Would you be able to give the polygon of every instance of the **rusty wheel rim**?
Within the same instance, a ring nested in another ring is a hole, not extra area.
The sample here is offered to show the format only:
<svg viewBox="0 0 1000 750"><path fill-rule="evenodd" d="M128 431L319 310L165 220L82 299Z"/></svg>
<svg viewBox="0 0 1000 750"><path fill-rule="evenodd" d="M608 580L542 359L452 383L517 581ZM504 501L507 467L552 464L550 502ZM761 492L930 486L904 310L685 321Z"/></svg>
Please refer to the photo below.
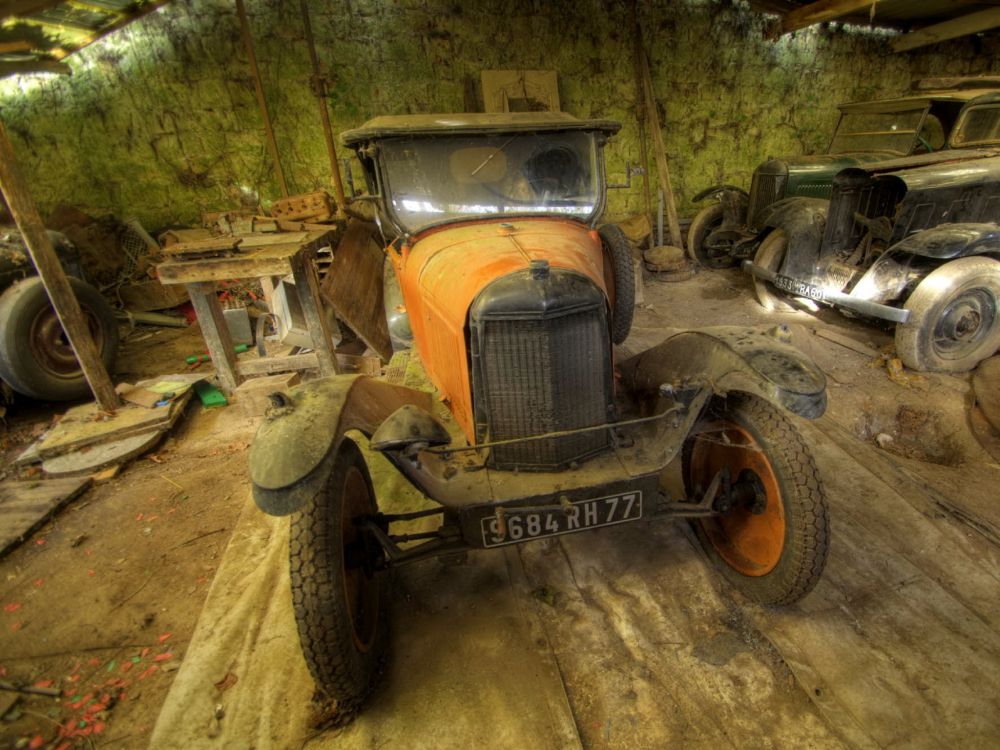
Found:
<svg viewBox="0 0 1000 750"><path fill-rule="evenodd" d="M689 467L689 485L697 494L706 491L715 475L727 467L734 482L740 479L752 481L758 489L765 507L752 509L746 503L738 504L726 512L700 521L705 534L715 551L731 567L743 575L759 577L770 573L780 561L785 545L786 521L778 478L764 451L749 432L733 422L722 421L712 424L707 432L695 436Z"/></svg>
<svg viewBox="0 0 1000 750"><path fill-rule="evenodd" d="M73 349L53 308L45 307L33 320L29 331L28 344L33 360L48 374L56 378L69 379L77 377L80 373L80 367ZM104 332L94 312L88 308L81 306L90 334L99 353L104 351Z"/></svg>
<svg viewBox="0 0 1000 750"><path fill-rule="evenodd" d="M368 563L369 541L354 521L373 512L373 504L370 487L362 472L357 467L351 466L347 473L342 501L341 529L342 533L344 595L351 623L354 642L359 651L367 652L375 641L379 611L378 583L375 572Z"/></svg>

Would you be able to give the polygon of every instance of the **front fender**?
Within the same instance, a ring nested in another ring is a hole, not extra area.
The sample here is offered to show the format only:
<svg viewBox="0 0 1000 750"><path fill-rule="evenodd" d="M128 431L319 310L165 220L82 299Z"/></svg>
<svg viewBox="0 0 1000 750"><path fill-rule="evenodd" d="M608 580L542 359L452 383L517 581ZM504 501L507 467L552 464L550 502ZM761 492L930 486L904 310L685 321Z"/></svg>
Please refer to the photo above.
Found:
<svg viewBox="0 0 1000 750"><path fill-rule="evenodd" d="M780 200L764 208L755 223L761 228L780 229L784 231L788 239L787 251L779 272L793 277L808 278L814 274L815 265L819 257L830 202L822 199L799 197L793 197Z"/></svg>
<svg viewBox="0 0 1000 750"><path fill-rule="evenodd" d="M250 474L255 502L263 512L273 515L287 515L301 508L327 480L330 464L326 459L338 446L348 431L357 430L369 437L388 416L404 404L412 404L429 411L432 405L430 394L359 375L338 375L296 386L285 394L286 405L270 407L253 441L249 454Z"/></svg>
<svg viewBox="0 0 1000 750"><path fill-rule="evenodd" d="M944 224L911 234L891 247L887 252L893 254L905 254L943 260L948 260L973 255L989 253L1000 253L1000 225L991 223L963 223L959 224Z"/></svg>
<svg viewBox="0 0 1000 750"><path fill-rule="evenodd" d="M658 345L623 362L620 366L623 384L641 398L658 396L662 384L677 386L689 382L709 382L716 394L724 396L730 392L747 392L765 399L800 416L812 419L822 416L826 407L826 377L809 358L788 342L787 328L779 326L768 330L726 326L694 330L676 334Z"/></svg>
<svg viewBox="0 0 1000 750"><path fill-rule="evenodd" d="M748 193L738 186L728 185L719 185L710 187L700 192L693 197L692 202L700 202L708 198L719 200L727 193L732 192L737 194L745 199L748 199Z"/></svg>

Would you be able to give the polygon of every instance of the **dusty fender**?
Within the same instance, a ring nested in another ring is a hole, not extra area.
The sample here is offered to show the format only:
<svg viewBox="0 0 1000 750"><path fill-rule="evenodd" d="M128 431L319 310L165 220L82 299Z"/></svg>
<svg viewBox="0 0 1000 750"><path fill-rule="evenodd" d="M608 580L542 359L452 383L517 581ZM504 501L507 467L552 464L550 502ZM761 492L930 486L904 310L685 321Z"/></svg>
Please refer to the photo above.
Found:
<svg viewBox="0 0 1000 750"><path fill-rule="evenodd" d="M814 266L819 257L827 216L829 201L815 198L794 197L778 201L763 209L754 223L762 228L781 229L787 234L788 248L779 271L787 275L798 278L810 278L814 272Z"/></svg>
<svg viewBox="0 0 1000 750"><path fill-rule="evenodd" d="M676 334L658 345L623 362L619 367L624 385L640 396L658 394L663 385L678 387L686 383L708 381L717 395L725 395L731 392L745 392L757 395L783 408L810 419L819 418L826 409L826 379L824 373L805 355L789 343L787 327L779 326L766 330L726 326L701 329Z"/></svg>
<svg viewBox="0 0 1000 750"><path fill-rule="evenodd" d="M912 234L891 247L887 252L895 254L906 254L942 260L950 260L955 258L988 253L1000 253L1000 225L988 223L963 223L959 224L944 224Z"/></svg>
<svg viewBox="0 0 1000 750"><path fill-rule="evenodd" d="M390 384L361 375L340 375L307 383L275 395L250 449L249 460L254 499L260 510L272 515L286 515L296 511L326 482L331 463L325 459L338 447L348 431L357 430L370 437L382 422L403 405L411 404L429 411L432 399L428 393Z"/></svg>

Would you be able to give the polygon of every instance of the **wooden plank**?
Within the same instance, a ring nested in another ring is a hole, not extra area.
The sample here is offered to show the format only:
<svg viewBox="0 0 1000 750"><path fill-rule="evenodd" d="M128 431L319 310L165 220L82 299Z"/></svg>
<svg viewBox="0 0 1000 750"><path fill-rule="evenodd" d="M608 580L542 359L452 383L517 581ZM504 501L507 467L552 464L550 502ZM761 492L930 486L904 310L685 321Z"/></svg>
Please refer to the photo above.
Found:
<svg viewBox="0 0 1000 750"><path fill-rule="evenodd" d="M819 0L796 9L783 16L780 26L772 38L820 23L834 20L858 11L877 5L878 0Z"/></svg>
<svg viewBox="0 0 1000 750"><path fill-rule="evenodd" d="M7 202L10 212L22 234L27 249L64 331L71 345L86 380L103 411L113 412L118 405L118 399L109 375L93 340L77 299L56 254L50 239L16 161L13 150L2 122L0 122L0 187Z"/></svg>
<svg viewBox="0 0 1000 750"><path fill-rule="evenodd" d="M270 357L240 361L237 366L238 372L244 376L263 375L296 370L315 369L319 368L319 362L315 352L280 357Z"/></svg>
<svg viewBox="0 0 1000 750"><path fill-rule="evenodd" d="M319 286L311 254L300 253L292 259L292 263L295 286L303 316L317 355L320 371L323 376L337 374L339 369L334 353L331 335L320 297Z"/></svg>
<svg viewBox="0 0 1000 750"><path fill-rule="evenodd" d="M185 241L175 242L161 248L161 253L168 257L187 254L214 252L222 252L235 251L243 239L231 236L219 236Z"/></svg>
<svg viewBox="0 0 1000 750"><path fill-rule="evenodd" d="M283 232L242 235L241 249L245 250L253 248L281 245L293 245L297 247L315 241L318 233L307 231L297 231L293 232ZM324 229L319 235L330 230Z"/></svg>
<svg viewBox="0 0 1000 750"><path fill-rule="evenodd" d="M86 490L92 484L89 476L31 481L0 481L0 557L10 551L62 507Z"/></svg>
<svg viewBox="0 0 1000 750"><path fill-rule="evenodd" d="M196 313L208 351L222 390L226 395L235 390L241 381L236 370L234 345L217 296L215 285L210 282L188 283L187 289Z"/></svg>
<svg viewBox="0 0 1000 750"><path fill-rule="evenodd" d="M1000 7L983 10L916 30L898 37L891 41L891 46L894 52L902 52L951 39L988 30L1000 26Z"/></svg>
<svg viewBox="0 0 1000 750"><path fill-rule="evenodd" d="M42 458L49 458L94 444L108 442L155 429L167 429L177 417L190 397L189 392L178 398L168 406L151 409L126 404L116 411L113 417L102 419L102 413L95 404L86 404L71 408L38 444L37 455Z"/></svg>
<svg viewBox="0 0 1000 750"><path fill-rule="evenodd" d="M392 348L383 303L383 268L385 257L377 227L370 223L352 220L334 252L333 266L322 282L321 294L333 307L339 317L347 323L371 349L378 353L386 362L392 357Z"/></svg>
<svg viewBox="0 0 1000 750"><path fill-rule="evenodd" d="M285 276L291 272L290 259L300 249L296 246L281 245L276 247L267 247L241 255L225 257L167 261L157 266L157 273L162 284L188 284L206 281L217 281L244 278L258 278L268 276Z"/></svg>

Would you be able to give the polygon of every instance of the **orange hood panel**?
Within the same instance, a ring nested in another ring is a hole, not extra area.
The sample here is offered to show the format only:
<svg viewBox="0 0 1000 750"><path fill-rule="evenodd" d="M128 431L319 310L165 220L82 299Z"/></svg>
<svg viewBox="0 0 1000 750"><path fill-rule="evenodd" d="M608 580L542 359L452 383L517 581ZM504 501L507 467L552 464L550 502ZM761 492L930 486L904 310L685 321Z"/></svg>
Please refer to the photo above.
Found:
<svg viewBox="0 0 1000 750"><path fill-rule="evenodd" d="M492 281L508 274L528 269L532 260L545 259L551 267L572 270L585 275L607 294L603 272L602 247L597 233L572 220L544 219L512 219L503 223L493 220L451 225L431 230L418 238L412 246L403 248L402 256L390 252L400 282L416 345L431 380L449 402L452 412L471 443L474 437L472 401L465 328L469 308L476 296Z"/></svg>

